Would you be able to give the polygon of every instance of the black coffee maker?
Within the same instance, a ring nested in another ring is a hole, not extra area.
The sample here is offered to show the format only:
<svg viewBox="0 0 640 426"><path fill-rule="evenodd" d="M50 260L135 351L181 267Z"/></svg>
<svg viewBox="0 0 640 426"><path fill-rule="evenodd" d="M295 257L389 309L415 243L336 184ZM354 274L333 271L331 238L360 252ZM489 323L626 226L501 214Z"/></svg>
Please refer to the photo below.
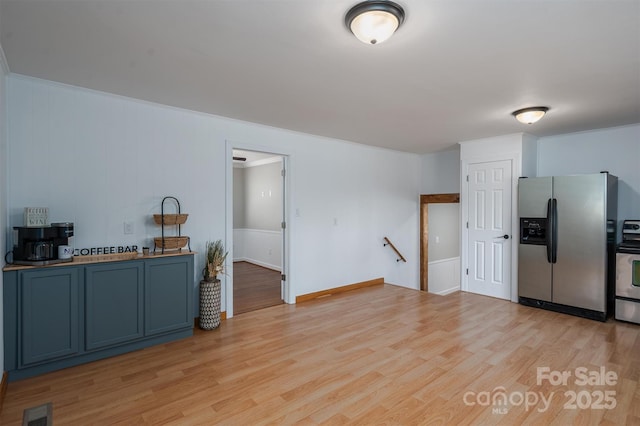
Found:
<svg viewBox="0 0 640 426"><path fill-rule="evenodd" d="M54 223L49 226L31 227L14 227L13 263L25 265L45 265L64 262L70 262L74 258L58 259L58 247L62 245L69 245L69 238L73 237L73 223L67 222L61 223Z"/></svg>

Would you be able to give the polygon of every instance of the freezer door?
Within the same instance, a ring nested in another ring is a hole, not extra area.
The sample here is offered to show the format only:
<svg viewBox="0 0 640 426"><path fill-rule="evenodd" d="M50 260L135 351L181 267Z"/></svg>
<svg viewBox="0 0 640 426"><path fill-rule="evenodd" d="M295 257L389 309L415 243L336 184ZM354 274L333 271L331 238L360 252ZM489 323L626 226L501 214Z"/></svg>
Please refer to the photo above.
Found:
<svg viewBox="0 0 640 426"><path fill-rule="evenodd" d="M553 188L554 197L557 201L557 259L553 267L553 302L560 304L602 312L606 312L607 268L607 174L593 174L589 175L554 177Z"/></svg>
<svg viewBox="0 0 640 426"><path fill-rule="evenodd" d="M542 218L546 217L548 200L552 198L552 187L553 177L537 177L535 178L523 178L519 179L518 190L518 211L519 217L525 217Z"/></svg>
<svg viewBox="0 0 640 426"><path fill-rule="evenodd" d="M535 245L519 244L518 256L518 296L551 302L552 296L552 266L547 259L547 247L543 245ZM519 180L518 193L518 211L519 217L536 218L546 218L548 202L552 197L552 177L541 177L539 178L528 178Z"/></svg>

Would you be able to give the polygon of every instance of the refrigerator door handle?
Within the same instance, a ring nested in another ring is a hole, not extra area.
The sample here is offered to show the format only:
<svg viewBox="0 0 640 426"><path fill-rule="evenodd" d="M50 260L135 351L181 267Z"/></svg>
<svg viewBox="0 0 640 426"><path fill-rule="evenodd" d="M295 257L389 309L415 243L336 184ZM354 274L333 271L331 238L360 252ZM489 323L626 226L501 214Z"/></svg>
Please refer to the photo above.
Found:
<svg viewBox="0 0 640 426"><path fill-rule="evenodd" d="M558 233L558 223L557 203L557 199L553 198L552 201L552 221L551 225L552 229L552 259L551 259L554 264L557 262Z"/></svg>
<svg viewBox="0 0 640 426"><path fill-rule="evenodd" d="M548 199L546 219L547 219L545 240L546 238L546 249L547 259L548 263L554 263L552 254L553 252L553 248L552 241L553 243L552 229L554 221L553 215L552 204L552 198Z"/></svg>

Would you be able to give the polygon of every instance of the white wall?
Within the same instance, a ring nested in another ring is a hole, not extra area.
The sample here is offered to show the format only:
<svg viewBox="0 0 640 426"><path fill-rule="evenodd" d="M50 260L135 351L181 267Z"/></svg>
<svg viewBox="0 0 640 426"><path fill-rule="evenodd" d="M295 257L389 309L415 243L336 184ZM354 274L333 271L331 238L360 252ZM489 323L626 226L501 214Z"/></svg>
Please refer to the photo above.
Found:
<svg viewBox="0 0 640 426"><path fill-rule="evenodd" d="M455 258L444 259L428 262L428 282L429 292L440 295L445 295L460 290L460 257L453 257Z"/></svg>
<svg viewBox="0 0 640 426"><path fill-rule="evenodd" d="M232 160L226 158L226 140L238 145L248 144L269 152L283 152L289 156L291 241L289 279L295 296L380 277L391 283L417 289L419 272L418 207L420 156L304 134L177 109L12 74L8 79L9 107L9 129L8 138L9 172L8 201L10 214L8 227L21 224L24 206L48 206L52 221L74 221L76 248L120 244L148 244L161 230L150 221L151 214L159 212L162 196L177 196L189 218L182 233L192 237L192 249L202 252L206 240L225 239L225 206L226 170ZM381 243L384 236L388 236L407 258L409 263L396 263L394 254ZM134 222L134 235L124 235L124 221ZM202 268L202 256L196 256L196 278Z"/></svg>
<svg viewBox="0 0 640 426"><path fill-rule="evenodd" d="M8 212L7 203L7 169L8 165L7 152L7 124L6 120L7 112L7 99L6 82L9 71L1 44L0 46L0 229L7 229L7 216ZM3 371L4 364L3 307L3 277L0 273L0 375ZM6 234L0 231L0 248L7 248ZM3 268L5 264L4 259L5 250L2 250L0 264Z"/></svg>
<svg viewBox="0 0 640 426"><path fill-rule="evenodd" d="M421 157L422 165L421 185L420 188L421 194L460 193L460 147L456 145L455 149L431 154L426 154Z"/></svg>
<svg viewBox="0 0 640 426"><path fill-rule="evenodd" d="M244 223L246 228L276 231L280 231L283 218L283 201L282 196L283 178L281 174L283 163L279 162L244 168Z"/></svg>
<svg viewBox="0 0 640 426"><path fill-rule="evenodd" d="M233 172L233 229L245 228L245 202L244 198L245 186L245 176L244 169L234 165Z"/></svg>
<svg viewBox="0 0 640 426"><path fill-rule="evenodd" d="M280 271L282 263L282 243L283 239L281 224L283 220L283 192L282 161L280 159L265 164L253 165L249 164L239 169L234 163L233 176L233 215L234 219L233 234L233 261L247 261L268 268ZM242 200L236 200L240 196Z"/></svg>
<svg viewBox="0 0 640 426"><path fill-rule="evenodd" d="M459 203L430 203L428 206L428 261L432 262L461 256L460 255L460 207Z"/></svg>
<svg viewBox="0 0 640 426"><path fill-rule="evenodd" d="M538 142L538 176L546 176L595 173L605 170L618 177L618 220L640 219L640 124L540 138Z"/></svg>
<svg viewBox="0 0 640 426"><path fill-rule="evenodd" d="M233 262L245 261L277 271L281 271L282 259L282 232L268 230L243 228L241 229L233 229Z"/></svg>

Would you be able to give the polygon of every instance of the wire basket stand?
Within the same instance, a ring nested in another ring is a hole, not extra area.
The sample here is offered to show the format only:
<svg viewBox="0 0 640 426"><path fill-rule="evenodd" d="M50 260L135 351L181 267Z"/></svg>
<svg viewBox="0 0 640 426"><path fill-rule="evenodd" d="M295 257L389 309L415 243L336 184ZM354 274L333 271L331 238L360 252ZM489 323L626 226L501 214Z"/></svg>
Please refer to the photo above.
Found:
<svg viewBox="0 0 640 426"><path fill-rule="evenodd" d="M154 238L154 254L159 245L160 246L162 255L166 250L173 250L177 249L181 252L183 247L187 244L189 252L191 252L190 243L190 237L181 235L181 225L186 222L188 215L181 213L181 208L180 203L176 197L168 196L163 198L161 205L161 215L154 215L154 219L157 224L161 225L162 233L160 238ZM177 205L177 214L165 214L164 204L166 200L174 200ZM165 226L170 226L176 224L178 236L165 236Z"/></svg>

